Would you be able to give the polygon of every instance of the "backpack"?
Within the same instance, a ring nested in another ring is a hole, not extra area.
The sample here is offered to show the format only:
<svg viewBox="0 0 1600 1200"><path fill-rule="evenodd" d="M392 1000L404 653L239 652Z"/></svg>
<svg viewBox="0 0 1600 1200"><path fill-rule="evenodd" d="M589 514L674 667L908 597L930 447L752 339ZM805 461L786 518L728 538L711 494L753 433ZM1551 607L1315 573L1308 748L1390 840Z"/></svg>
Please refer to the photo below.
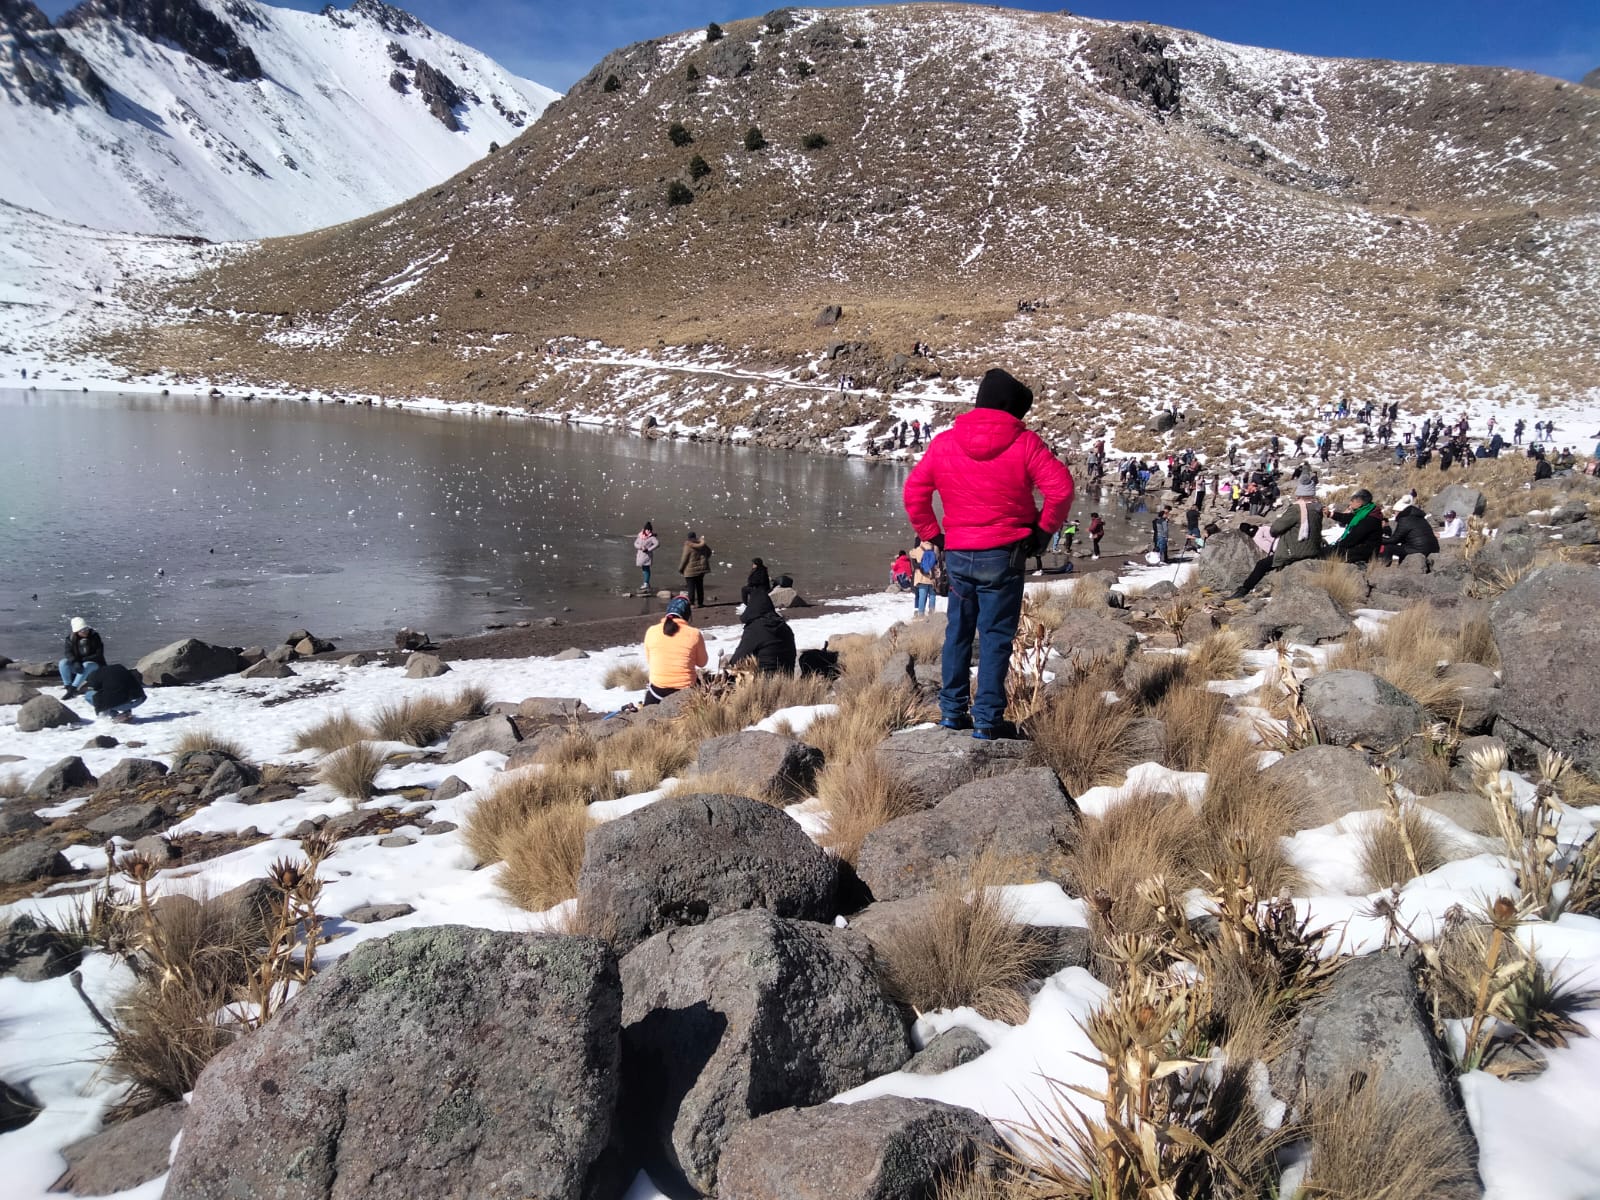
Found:
<svg viewBox="0 0 1600 1200"><path fill-rule="evenodd" d="M936 596L945 597L949 595L950 585L948 572L943 553L938 553L931 574Z"/></svg>

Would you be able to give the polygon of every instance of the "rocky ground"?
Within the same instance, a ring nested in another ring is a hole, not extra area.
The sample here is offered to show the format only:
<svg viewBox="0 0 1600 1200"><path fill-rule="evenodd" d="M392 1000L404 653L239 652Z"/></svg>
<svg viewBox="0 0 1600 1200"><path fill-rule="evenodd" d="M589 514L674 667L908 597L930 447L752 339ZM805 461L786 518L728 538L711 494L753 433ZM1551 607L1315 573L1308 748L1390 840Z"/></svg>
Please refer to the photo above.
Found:
<svg viewBox="0 0 1600 1200"><path fill-rule="evenodd" d="M1482 515L1430 565L1302 566L1270 576L1248 603L1221 603L1256 560L1247 539L1225 531L1191 564L1036 585L1016 650L1013 704L1032 740L989 744L926 724L943 616L908 623L904 596L863 597L847 610L790 610L800 644L839 650L840 680L735 681L650 711L601 719L630 697L632 645L552 658L412 655L397 663L275 653L241 673L235 651L188 645L141 664L159 686L134 726L87 726L82 705L0 684L0 897L4 897L0 1130L20 1194L216 1196L223 1187L264 1194L294 1172L309 1196L434 1194L812 1196L1035 1196L1121 1170L1184 1195L1316 1194L1375 1176L1414 1182L1407 1195L1589 1196L1600 1164L1590 1137L1600 1013L1589 972L1600 968L1599 754L1587 613L1600 610L1592 481L1569 475L1533 489L1486 474L1421 502ZM1192 1131L1216 1152L1170 1136L1151 1162L1090 1148L1054 1156L1090 1118L1103 1126ZM1366 466L1359 480L1388 493L1407 482ZM1160 1067L1161 1087L1118 1091ZM709 629L713 658L738 630Z"/></svg>

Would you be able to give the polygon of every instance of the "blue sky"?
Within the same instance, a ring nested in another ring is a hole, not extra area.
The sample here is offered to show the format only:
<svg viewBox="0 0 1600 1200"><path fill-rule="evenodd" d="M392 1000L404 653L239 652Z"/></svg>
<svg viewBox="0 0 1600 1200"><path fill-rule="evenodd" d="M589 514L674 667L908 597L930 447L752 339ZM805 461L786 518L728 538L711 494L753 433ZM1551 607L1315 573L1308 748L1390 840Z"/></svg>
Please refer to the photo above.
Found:
<svg viewBox="0 0 1600 1200"><path fill-rule="evenodd" d="M1600 0L1303 0L1070 0L1070 10L1085 16L1148 21L1189 29L1222 39L1305 53L1510 66L1575 80L1600 65ZM486 52L520 74L561 90L568 88L609 51L629 43L719 21L757 15L779 5L777 0L755 6L712 0L593 0L586 4L523 0L403 0L398 5L447 33ZM1015 0L1011 6L1058 12L1063 2ZM40 5L53 17L71 7L71 0L55 0ZM287 0L286 6L310 10L323 8L324 0Z"/></svg>

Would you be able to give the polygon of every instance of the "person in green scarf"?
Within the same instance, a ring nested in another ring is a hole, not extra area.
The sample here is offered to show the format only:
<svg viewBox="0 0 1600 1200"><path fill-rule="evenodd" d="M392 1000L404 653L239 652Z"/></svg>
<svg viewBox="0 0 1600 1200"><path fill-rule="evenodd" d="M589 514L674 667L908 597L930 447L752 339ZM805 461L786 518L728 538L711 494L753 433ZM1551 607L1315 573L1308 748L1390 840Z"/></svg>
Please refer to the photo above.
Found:
<svg viewBox="0 0 1600 1200"><path fill-rule="evenodd" d="M1352 497L1353 509L1347 512L1334 511L1330 514L1333 520L1344 526L1345 531L1333 548L1332 555L1350 563L1367 564L1377 553L1382 541L1383 515L1370 490L1360 489Z"/></svg>

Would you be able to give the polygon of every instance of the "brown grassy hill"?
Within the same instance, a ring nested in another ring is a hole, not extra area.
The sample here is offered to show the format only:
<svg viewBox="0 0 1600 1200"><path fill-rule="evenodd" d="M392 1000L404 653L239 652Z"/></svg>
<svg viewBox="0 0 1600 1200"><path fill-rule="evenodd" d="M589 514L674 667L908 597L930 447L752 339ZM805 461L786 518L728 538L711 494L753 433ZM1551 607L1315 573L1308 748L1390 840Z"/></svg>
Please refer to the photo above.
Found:
<svg viewBox="0 0 1600 1200"><path fill-rule="evenodd" d="M699 30L614 52L515 143L444 185L388 212L315 234L267 243L169 298L184 319L126 342L119 353L145 366L176 366L208 378L406 393L764 429L774 439L827 432L881 415L881 400L832 392L839 375L938 397L998 360L1041 385L1041 415L1081 432L1168 399L1205 411L1294 407L1332 394L1446 397L1497 388L1506 396L1562 398L1600 382L1600 93L1541 76L1494 69L1317 59L1223 44L1178 30L956 4L788 11L730 25L718 42ZM824 304L843 306L837 326L814 324Z"/></svg>

